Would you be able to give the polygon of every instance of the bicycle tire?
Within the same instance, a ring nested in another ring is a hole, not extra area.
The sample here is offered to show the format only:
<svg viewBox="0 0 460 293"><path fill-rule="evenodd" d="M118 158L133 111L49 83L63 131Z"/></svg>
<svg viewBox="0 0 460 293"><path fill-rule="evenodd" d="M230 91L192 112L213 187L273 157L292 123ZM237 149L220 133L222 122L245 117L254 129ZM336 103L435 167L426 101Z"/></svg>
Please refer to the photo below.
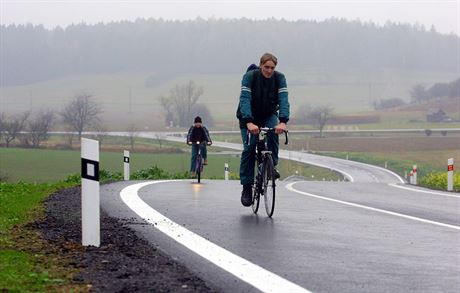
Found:
<svg viewBox="0 0 460 293"><path fill-rule="evenodd" d="M197 155L195 170L196 169L197 182L200 183L201 179L202 167L202 159L201 155Z"/></svg>
<svg viewBox="0 0 460 293"><path fill-rule="evenodd" d="M260 195L257 190L257 189L256 185L255 188L253 185L252 202L252 209L255 214L257 214L259 207L260 199Z"/></svg>
<svg viewBox="0 0 460 293"><path fill-rule="evenodd" d="M263 167L263 178L262 176L263 184L263 193L265 205L266 212L269 218L273 216L275 206L276 184L275 182L276 180L273 161L271 155L267 154L264 160Z"/></svg>

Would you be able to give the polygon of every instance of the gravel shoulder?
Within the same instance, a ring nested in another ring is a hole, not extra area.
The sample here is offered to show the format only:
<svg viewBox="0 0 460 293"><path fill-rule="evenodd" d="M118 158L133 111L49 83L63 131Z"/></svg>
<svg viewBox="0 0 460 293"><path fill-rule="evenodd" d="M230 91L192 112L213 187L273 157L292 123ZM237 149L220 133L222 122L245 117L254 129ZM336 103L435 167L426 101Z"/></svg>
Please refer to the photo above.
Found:
<svg viewBox="0 0 460 293"><path fill-rule="evenodd" d="M218 292L179 263L139 237L121 221L107 216L105 212L101 209L101 247L81 247L81 187L74 187L59 191L51 195L45 203L46 213L46 218L42 221L35 223L46 241L58 249L62 253L62 257L69 259L68 265L81 270L74 278L72 282L89 284L90 292Z"/></svg>

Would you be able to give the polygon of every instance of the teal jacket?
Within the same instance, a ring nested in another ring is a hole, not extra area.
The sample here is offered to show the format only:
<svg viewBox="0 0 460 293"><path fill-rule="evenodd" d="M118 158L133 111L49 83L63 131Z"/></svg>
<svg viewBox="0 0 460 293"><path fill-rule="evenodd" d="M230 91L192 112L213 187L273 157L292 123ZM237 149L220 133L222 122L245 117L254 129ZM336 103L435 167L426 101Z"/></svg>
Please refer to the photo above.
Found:
<svg viewBox="0 0 460 293"><path fill-rule="evenodd" d="M268 79L263 76L259 69L255 69L247 72L243 77L241 85L241 89L238 109L237 112L237 117L240 121L240 128L246 128L246 123L252 122L259 126L265 126L263 124L265 120L274 114L278 116L280 122L288 123L290 113L290 107L288 99L288 93L286 81L284 74L275 71L271 78Z"/></svg>

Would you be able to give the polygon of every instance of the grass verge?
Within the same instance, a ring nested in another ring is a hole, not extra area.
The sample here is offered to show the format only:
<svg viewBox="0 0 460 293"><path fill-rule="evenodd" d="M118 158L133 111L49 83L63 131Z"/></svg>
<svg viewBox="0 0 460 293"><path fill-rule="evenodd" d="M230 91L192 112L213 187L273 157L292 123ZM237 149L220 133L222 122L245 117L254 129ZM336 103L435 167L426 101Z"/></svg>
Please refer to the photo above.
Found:
<svg viewBox="0 0 460 293"><path fill-rule="evenodd" d="M73 291L84 292L89 291L89 285L73 282L73 276L78 272L74 269L70 269L66 264L70 261L64 258L54 247L42 239L40 234L30 223L44 218L44 208L42 202L50 194L60 189L72 186L72 183L39 184L18 182L20 183L0 183L0 240L0 291L13 292L69 292Z"/></svg>

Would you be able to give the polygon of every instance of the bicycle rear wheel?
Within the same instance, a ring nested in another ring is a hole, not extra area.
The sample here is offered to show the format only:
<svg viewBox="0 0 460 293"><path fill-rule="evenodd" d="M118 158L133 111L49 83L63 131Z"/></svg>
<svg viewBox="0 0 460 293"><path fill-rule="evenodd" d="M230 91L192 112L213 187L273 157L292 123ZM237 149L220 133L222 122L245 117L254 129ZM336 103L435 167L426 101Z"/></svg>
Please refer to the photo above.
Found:
<svg viewBox="0 0 460 293"><path fill-rule="evenodd" d="M271 155L267 154L264 160L263 171L263 193L265 205L266 212L269 218L274 214L275 202L276 179L275 175L273 161Z"/></svg>
<svg viewBox="0 0 460 293"><path fill-rule="evenodd" d="M257 214L259 208L260 196L260 195L257 190L257 189L258 188L253 186L252 201L252 209L255 214Z"/></svg>

